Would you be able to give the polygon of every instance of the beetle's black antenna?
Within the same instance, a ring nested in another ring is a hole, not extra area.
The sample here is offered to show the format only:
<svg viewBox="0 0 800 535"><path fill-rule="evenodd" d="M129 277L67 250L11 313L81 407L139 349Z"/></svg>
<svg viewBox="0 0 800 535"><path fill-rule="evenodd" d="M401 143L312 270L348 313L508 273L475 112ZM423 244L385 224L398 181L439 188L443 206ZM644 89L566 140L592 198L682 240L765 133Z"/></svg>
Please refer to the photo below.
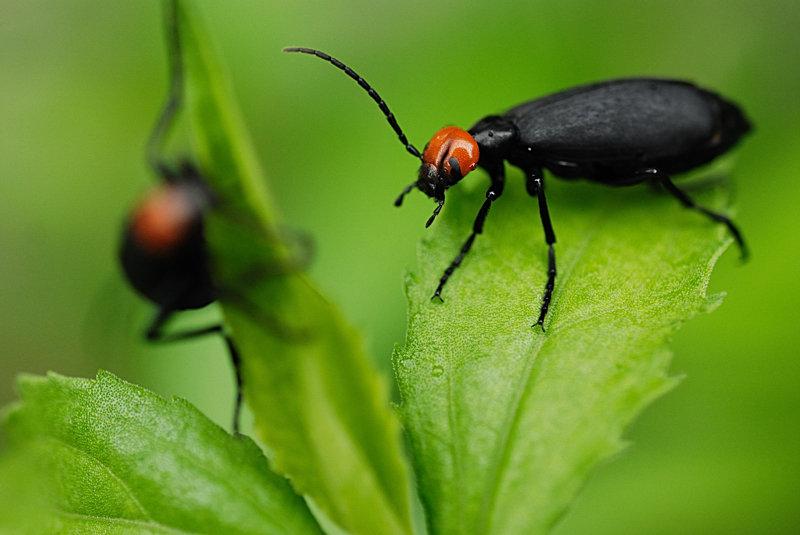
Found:
<svg viewBox="0 0 800 535"><path fill-rule="evenodd" d="M177 3L173 1L165 4L165 14L166 38L169 61L169 69L170 83L168 96L161 113L158 118L147 142L146 151L148 163L156 173L167 178L176 173L168 169L162 160L161 148L173 123L173 119L182 102L183 94L183 61L178 19Z"/></svg>
<svg viewBox="0 0 800 535"><path fill-rule="evenodd" d="M385 116L389 124L397 135L400 141L408 152L417 159L421 159L421 155L417 148L412 145L408 140L388 106L373 87L368 82L351 68L335 58L324 52L315 49L300 47L288 47L283 49L284 52L294 52L313 55L326 61L341 70L348 76L357 82L369 95L376 103Z"/></svg>

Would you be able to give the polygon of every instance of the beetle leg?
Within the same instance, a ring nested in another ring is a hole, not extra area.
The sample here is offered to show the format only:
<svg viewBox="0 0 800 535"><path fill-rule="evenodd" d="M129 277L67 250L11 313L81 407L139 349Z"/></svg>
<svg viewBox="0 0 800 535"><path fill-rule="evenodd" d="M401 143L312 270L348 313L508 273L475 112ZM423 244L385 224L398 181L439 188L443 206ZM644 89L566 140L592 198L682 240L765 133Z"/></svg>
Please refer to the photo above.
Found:
<svg viewBox="0 0 800 535"><path fill-rule="evenodd" d="M714 221L725 224L736 242L740 250L740 254L743 261L747 259L749 255L749 251L745 243L741 232L731 219L724 215L699 205L680 189L671 181L670 177L655 170L648 170L648 174L655 176L667 191L679 201L685 207L697 210Z"/></svg>
<svg viewBox="0 0 800 535"><path fill-rule="evenodd" d="M170 308L166 307L159 310L146 331L145 336L148 341L153 342L174 342L191 339L209 334L220 333L224 330L221 324L216 324L200 328L195 328L169 333L164 332L166 323L168 322L176 311Z"/></svg>
<svg viewBox="0 0 800 535"><path fill-rule="evenodd" d="M473 230L467 239L463 244L458 254L446 269L441 277L438 285L431 299L437 299L443 303L441 293L445 285L455 270L459 267L467 253L469 252L477 236L483 232L483 226L492 204L495 201L502 195L505 177L503 163L499 163L486 167L489 171L491 180L491 184L486 194L486 197L473 223Z"/></svg>
<svg viewBox="0 0 800 535"><path fill-rule="evenodd" d="M146 150L148 163L154 172L169 182L173 181L180 176L176 170L162 160L161 152L183 98L183 60L176 8L174 4L165 4L165 23L167 30L166 40L169 52L169 93L165 103L147 142Z"/></svg>
<svg viewBox="0 0 800 535"><path fill-rule="evenodd" d="M548 246L548 275L538 319L533 326L540 326L544 332L544 321L551 302L557 272L556 269L556 260L554 246L556 238L552 225L544 190L543 175L541 169L532 169L527 174L526 188L530 196L537 197L540 217L542 224L546 242Z"/></svg>
<svg viewBox="0 0 800 535"><path fill-rule="evenodd" d="M151 342L173 342L192 339L211 334L220 334L225 342L229 352L235 373L236 390L232 429L235 434L239 434L239 424L243 393L242 392L242 383L243 385L240 354L234 342L224 330L222 324L215 324L204 327L190 329L169 333L164 333L164 327L175 311L169 307L163 307L158 312L146 331L146 339Z"/></svg>

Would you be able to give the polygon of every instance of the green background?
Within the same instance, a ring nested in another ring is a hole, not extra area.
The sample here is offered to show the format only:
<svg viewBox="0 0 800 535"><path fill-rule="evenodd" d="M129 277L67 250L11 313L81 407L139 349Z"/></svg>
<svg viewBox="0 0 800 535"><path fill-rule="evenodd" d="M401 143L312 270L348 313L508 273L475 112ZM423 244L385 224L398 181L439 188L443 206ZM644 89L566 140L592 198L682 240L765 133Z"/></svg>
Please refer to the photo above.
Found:
<svg viewBox="0 0 800 535"><path fill-rule="evenodd" d="M752 246L753 260L741 267L732 253L724 255L712 279L712 290L729 293L719 310L689 322L674 340L673 373L686 376L682 384L651 407L626 434L633 445L618 458L599 469L556 531L561 533L796 533L800 528L800 324L800 239L797 220L800 187L800 5L797 1L549 2L253 2L200 2L207 23L229 68L249 127L288 224L310 231L318 249L311 273L365 333L371 350L386 373L391 349L404 335L405 313L402 279L431 206L417 193L400 211L390 205L401 187L413 179L415 169L374 106L352 82L315 59L280 54L283 45L320 47L348 62L377 87L418 147L443 124L471 125L476 119L536 96L581 82L637 74L688 78L722 92L742 104L757 127L738 152L732 174L740 223ZM118 271L115 253L123 215L154 181L143 162L143 143L163 98L166 80L158 1L0 1L0 348L0 402L13 400L13 375L23 371L93 376L99 366L164 394L185 396L222 425L229 424L233 381L221 342L213 338L166 348L145 346L138 337L153 310L128 290ZM215 317L213 308L183 319L194 324ZM517 171L509 173L509 187L523 187Z"/></svg>

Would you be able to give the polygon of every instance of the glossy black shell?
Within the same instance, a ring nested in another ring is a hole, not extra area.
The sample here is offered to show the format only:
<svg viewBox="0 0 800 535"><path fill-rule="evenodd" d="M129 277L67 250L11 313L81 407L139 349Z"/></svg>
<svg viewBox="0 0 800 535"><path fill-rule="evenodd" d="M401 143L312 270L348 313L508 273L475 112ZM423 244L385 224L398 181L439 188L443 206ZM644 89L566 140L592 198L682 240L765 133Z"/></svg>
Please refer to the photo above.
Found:
<svg viewBox="0 0 800 535"><path fill-rule="evenodd" d="M528 102L512 108L501 117L516 126L518 137L513 147L505 156L513 164L524 168L534 165L546 167L558 176L586 178L621 185L631 182L632 177L646 168L656 168L667 173L680 173L707 162L728 150L750 129L750 124L738 107L716 94L684 81L646 78L632 78L608 81L574 88Z"/></svg>

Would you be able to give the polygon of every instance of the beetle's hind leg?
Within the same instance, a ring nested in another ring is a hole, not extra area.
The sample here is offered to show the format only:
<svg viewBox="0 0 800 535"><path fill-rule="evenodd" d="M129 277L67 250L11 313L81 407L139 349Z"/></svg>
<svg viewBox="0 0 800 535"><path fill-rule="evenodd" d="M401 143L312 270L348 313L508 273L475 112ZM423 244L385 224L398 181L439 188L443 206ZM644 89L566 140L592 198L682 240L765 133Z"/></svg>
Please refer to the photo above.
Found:
<svg viewBox="0 0 800 535"><path fill-rule="evenodd" d="M543 175L541 169L534 169L526 172L526 188L530 196L537 198L540 216L548 249L548 276L543 296L538 318L533 326L540 326L544 332L544 321L552 299L557 271L556 268L556 260L554 246L556 239L551 220L544 191L544 186Z"/></svg>
<svg viewBox="0 0 800 535"><path fill-rule="evenodd" d="M653 175L658 182L674 197L684 206L700 212L715 222L723 223L728 229L739 247L742 260L746 260L749 255L749 251L740 230L730 218L724 215L699 205L682 190L677 187L667 175L660 173L656 170L649 170L648 174Z"/></svg>
<svg viewBox="0 0 800 535"><path fill-rule="evenodd" d="M487 216L493 202L497 200L502 194L504 186L504 170L503 163L501 162L486 168L490 171L491 185L487 191L485 200L482 205L474 221L472 232L462 245L459 253L445 270L431 299L433 300L437 299L443 303L441 293L445 285L454 272L460 265L470 250L477 236L483 232L483 227Z"/></svg>

